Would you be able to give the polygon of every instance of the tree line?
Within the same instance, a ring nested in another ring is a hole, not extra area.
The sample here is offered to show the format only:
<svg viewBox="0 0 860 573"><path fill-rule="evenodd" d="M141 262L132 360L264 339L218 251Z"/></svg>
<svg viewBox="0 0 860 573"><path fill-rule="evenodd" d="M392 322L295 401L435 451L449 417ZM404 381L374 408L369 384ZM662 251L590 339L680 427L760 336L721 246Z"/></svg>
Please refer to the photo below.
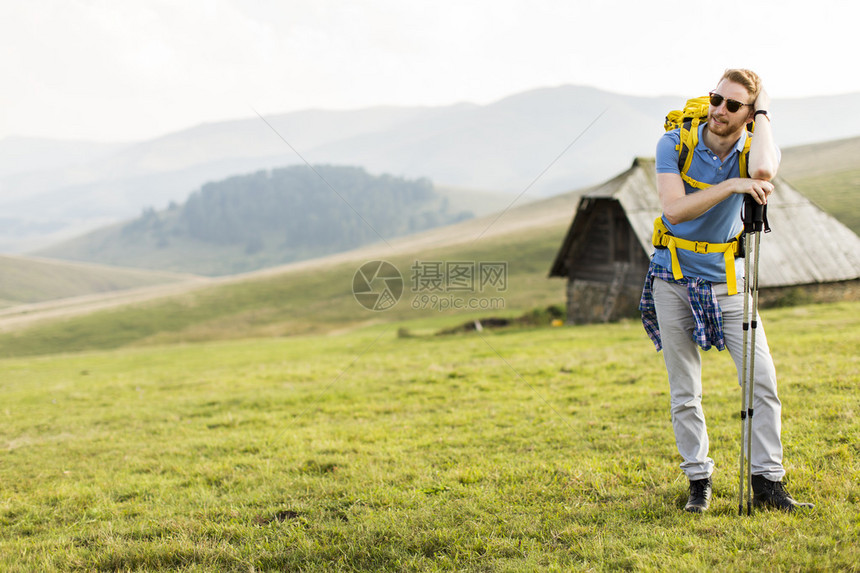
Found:
<svg viewBox="0 0 860 573"><path fill-rule="evenodd" d="M447 199L439 196L429 178L409 179L387 175L372 175L357 167L321 165L285 167L230 177L221 181L206 183L181 205L173 204L162 213L148 208L140 217L124 226L123 233L127 238L143 233L151 236L160 248L167 248L174 240L184 237L219 246L242 245L249 254L272 249L302 252L334 252L459 221L473 216L468 212L451 213Z"/></svg>

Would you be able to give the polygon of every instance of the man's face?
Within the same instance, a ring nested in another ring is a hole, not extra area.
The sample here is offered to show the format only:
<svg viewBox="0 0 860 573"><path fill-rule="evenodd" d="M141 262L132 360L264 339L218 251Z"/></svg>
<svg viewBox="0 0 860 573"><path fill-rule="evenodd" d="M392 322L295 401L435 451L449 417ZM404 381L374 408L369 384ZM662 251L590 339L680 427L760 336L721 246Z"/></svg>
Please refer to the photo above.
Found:
<svg viewBox="0 0 860 573"><path fill-rule="evenodd" d="M752 106L743 106L736 112L730 112L726 107L726 99L732 99L744 103L752 103L752 97L742 85L723 79L712 92L723 96L724 100L718 107L710 106L708 117L708 130L718 136L728 136L737 133L740 137L740 132L749 121L752 110Z"/></svg>

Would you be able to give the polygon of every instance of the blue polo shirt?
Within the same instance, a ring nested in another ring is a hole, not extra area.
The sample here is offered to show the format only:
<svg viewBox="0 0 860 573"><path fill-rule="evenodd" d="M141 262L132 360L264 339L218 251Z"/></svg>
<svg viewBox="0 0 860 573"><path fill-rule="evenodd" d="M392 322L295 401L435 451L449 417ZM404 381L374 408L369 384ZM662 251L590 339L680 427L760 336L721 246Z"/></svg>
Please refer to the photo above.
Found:
<svg viewBox="0 0 860 573"><path fill-rule="evenodd" d="M728 243L742 230L741 214L744 195L733 194L695 219L672 225L663 216L663 221L672 234L684 239L714 243ZM713 185L734 177L740 177L739 160L747 137L746 130L724 162L703 143L702 132L705 126L700 125L698 140L687 175L695 180ZM700 254L678 248L677 255L684 277L696 277L715 283L726 283L725 257L720 253ZM656 154L656 173L679 173L677 147L680 142L680 130L676 129L665 133L658 142ZM664 268L671 269L671 256L668 249L656 249L652 257L654 262ZM684 182L687 195L700 191ZM736 272L742 277L743 265L736 265Z"/></svg>

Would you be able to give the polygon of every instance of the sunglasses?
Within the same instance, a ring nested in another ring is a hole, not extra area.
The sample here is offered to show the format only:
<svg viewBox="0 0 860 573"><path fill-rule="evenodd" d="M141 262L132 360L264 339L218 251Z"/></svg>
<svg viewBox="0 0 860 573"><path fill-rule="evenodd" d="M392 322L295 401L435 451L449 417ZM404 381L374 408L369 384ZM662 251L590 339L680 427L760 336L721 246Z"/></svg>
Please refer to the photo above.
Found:
<svg viewBox="0 0 860 573"><path fill-rule="evenodd" d="M725 100L727 109L730 113L734 113L744 106L751 106L754 104L743 103L732 99L726 98L723 96L714 92L709 92L710 100L710 105L715 108L720 106L721 103Z"/></svg>

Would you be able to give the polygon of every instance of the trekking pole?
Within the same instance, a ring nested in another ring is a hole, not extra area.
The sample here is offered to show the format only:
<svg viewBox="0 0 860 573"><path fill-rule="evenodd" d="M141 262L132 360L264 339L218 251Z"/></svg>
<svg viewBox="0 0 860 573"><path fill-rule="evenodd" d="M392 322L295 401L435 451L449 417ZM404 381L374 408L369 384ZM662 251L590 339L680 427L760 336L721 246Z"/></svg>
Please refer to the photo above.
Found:
<svg viewBox="0 0 860 573"><path fill-rule="evenodd" d="M751 195L746 195L743 214L745 261L742 368L742 403L741 418L742 422L739 479L739 515L743 515L743 493L746 485L747 515L752 515L751 465L754 386L758 297L758 283L760 244L760 237L766 218L766 205L758 204ZM749 249L752 241L753 248ZM752 265L752 274L749 273Z"/></svg>
<svg viewBox="0 0 860 573"><path fill-rule="evenodd" d="M741 425L741 432L739 466L739 482L738 515L743 515L743 507L745 476L745 461L747 430L747 405L748 339L749 311L749 294L750 258L748 254L750 250L750 235L746 231L746 226L743 238L744 252L744 283L743 294L744 298L743 323L741 385L741 393L742 405L740 413Z"/></svg>

